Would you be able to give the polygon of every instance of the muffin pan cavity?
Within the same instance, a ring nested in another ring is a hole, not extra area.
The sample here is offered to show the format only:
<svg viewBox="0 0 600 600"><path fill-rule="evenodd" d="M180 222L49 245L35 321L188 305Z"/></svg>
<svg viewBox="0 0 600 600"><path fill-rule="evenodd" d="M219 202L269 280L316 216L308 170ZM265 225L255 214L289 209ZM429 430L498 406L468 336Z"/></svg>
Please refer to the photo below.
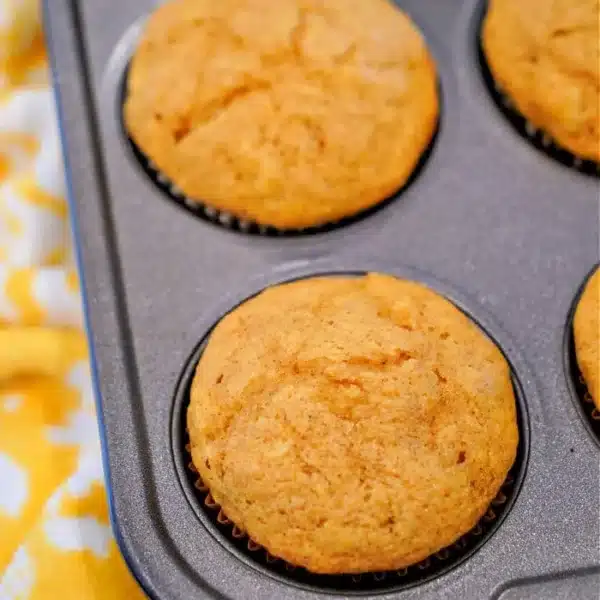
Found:
<svg viewBox="0 0 600 600"><path fill-rule="evenodd" d="M424 583L451 571L471 556L492 537L509 513L517 497L525 476L529 451L529 427L528 414L523 390L514 368L510 364L516 401L519 439L516 459L502 487L484 515L473 529L454 543L415 565L400 570L354 575L323 575L311 573L303 568L292 565L272 555L232 524L212 497L199 476L191 460L186 424L186 414L190 398L190 390L195 370L210 335L210 330L196 347L184 366L175 394L171 425L172 449L175 463L182 488L195 514L204 526L227 549L247 564L258 571L287 583L314 591L358 595L387 591L400 591ZM337 271L325 275L357 276L363 273ZM460 307L487 335L491 336L464 308Z"/></svg>
<svg viewBox="0 0 600 600"><path fill-rule="evenodd" d="M121 133L143 173L162 194L202 220L248 235L287 237L327 232L361 220L396 200L418 179L432 152L440 126L443 101L441 83L427 38L399 12L394 16L384 3L375 5L378 22L386 24L392 14L406 34L397 39L405 40L395 54L382 59L371 44L359 38L341 55L318 63L308 50L325 34L316 23L326 22L317 9L304 7L294 28L267 53L247 54L252 66L244 69L243 77L224 63L215 68L208 55L207 75L201 82L217 80L226 88L201 107L186 100L177 113L157 107L149 108L142 85L129 85L133 70L137 79L151 71L151 62L142 58L164 40L180 34L179 46L185 46L195 35L217 47L234 34L217 18L214 31L203 26L203 18L177 21L172 14L164 20L179 22L160 37L156 27L128 50L129 61L122 71L117 102ZM212 168L204 171L190 167L185 172L186 157L195 143L197 153L205 149ZM356 23L347 24L334 12L326 18L335 24L336 37L342 40ZM246 152L238 153L238 146L245 131L260 161L255 164ZM237 34L236 51L243 57L249 34ZM216 173L213 200L202 198L212 174ZM282 203L283 170L294 191ZM344 96L330 89L337 82L353 100L345 104ZM290 140L302 139L301 152L290 151ZM155 82L161 93L168 93L162 77ZM203 83L197 83L197 93L202 97L208 95ZM252 198L252 187L260 189L260 197L244 201L239 198ZM345 143L348 151L341 156L335 150ZM175 89L173 102L179 106L180 91ZM187 190L199 190L189 198L177 183ZM254 110L250 122L239 116ZM368 72L368 77L358 80L358 73ZM138 44L141 48L139 62L135 54ZM173 45L172 39L166 46L166 56ZM236 127L236 137L231 139L231 127ZM164 75L164 66L157 66L158 72ZM167 166L175 155L178 162ZM342 69L344 77L334 77ZM216 206L231 206L229 211Z"/></svg>
<svg viewBox="0 0 600 600"><path fill-rule="evenodd" d="M415 184L423 171L433 151L440 127L441 117L439 117L436 130L428 147L423 154L410 177L400 190L372 207L349 217L327 224L299 229L280 229L241 219L236 216L203 203L198 200L193 200L187 197L164 175L154 165L141 151L128 134L121 119L122 134L134 160L147 178L162 194L165 198L173 202L179 207L203 221L223 228L230 231L255 236L278 237L296 237L329 232L360 221L385 209L390 203L401 200L402 194ZM124 98L127 74L127 69L123 76L121 99L121 106Z"/></svg>
<svg viewBox="0 0 600 600"><path fill-rule="evenodd" d="M525 117L519 113L511 99L494 79L488 65L482 45L481 35L487 9L487 1L483 0L477 17L476 36L474 43L476 59L480 69L483 81L496 108L505 118L508 124L519 134L526 139L537 149L559 163L586 175L600 177L600 163L590 160L583 159L574 155L556 143L550 135L538 128Z"/></svg>
<svg viewBox="0 0 600 600"><path fill-rule="evenodd" d="M584 379L578 366L573 331L573 319L581 296L589 279L600 266L596 265L587 275L576 293L568 314L563 341L563 355L565 372L569 385L572 399L584 425L600 448L600 412L596 407L588 390Z"/></svg>

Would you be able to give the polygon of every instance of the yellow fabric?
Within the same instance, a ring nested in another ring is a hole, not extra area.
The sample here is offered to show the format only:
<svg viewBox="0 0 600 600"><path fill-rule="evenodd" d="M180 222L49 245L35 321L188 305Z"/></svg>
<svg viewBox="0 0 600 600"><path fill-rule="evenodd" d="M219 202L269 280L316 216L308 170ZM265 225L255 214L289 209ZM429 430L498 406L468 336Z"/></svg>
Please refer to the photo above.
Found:
<svg viewBox="0 0 600 600"><path fill-rule="evenodd" d="M144 597L122 560L110 528L85 338L81 330L81 313L77 278L72 267L63 174L52 93L48 86L47 68L36 0L0 0L0 600L139 599Z"/></svg>

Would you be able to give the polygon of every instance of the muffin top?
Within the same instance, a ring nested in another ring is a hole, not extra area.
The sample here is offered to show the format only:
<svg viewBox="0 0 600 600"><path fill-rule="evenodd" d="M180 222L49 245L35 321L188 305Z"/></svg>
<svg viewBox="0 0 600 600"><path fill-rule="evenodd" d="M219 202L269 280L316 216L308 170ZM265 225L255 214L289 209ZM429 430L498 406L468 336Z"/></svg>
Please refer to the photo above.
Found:
<svg viewBox="0 0 600 600"><path fill-rule="evenodd" d="M483 31L482 42L489 66L497 83L514 102L520 113L534 125L550 134L557 143L579 157L600 162L600 0L490 0Z"/></svg>
<svg viewBox="0 0 600 600"><path fill-rule="evenodd" d="M126 129L141 151L188 197L261 224L284 228L300 228L335 221L363 210L390 196L408 179L435 131L438 109L435 67L419 32L404 13L386 0L173 0L159 7L150 17L130 66L124 110Z"/></svg>
<svg viewBox="0 0 600 600"><path fill-rule="evenodd" d="M508 364L493 342L452 303L420 284L379 274L348 278L313 278L270 288L236 308L215 326L200 360L193 382L187 418L193 463L226 515L274 555L318 573L348 573L396 569L412 564L449 545L475 525L497 493L515 459L518 437L515 400Z"/></svg>
<svg viewBox="0 0 600 600"><path fill-rule="evenodd" d="M576 309L573 325L577 361L587 387L596 407L600 410L600 269L596 269L595 273L588 280Z"/></svg>

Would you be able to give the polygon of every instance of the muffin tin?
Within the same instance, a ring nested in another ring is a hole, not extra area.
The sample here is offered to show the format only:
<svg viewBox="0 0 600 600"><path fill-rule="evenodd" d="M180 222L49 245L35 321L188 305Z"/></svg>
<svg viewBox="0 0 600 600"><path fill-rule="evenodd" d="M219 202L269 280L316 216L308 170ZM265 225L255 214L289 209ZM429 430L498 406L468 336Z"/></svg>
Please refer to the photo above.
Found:
<svg viewBox="0 0 600 600"><path fill-rule="evenodd" d="M439 132L428 159L409 187L382 208L330 230L291 235L232 226L230 221L179 209L134 156L121 121L123 79L145 16L157 5L151 0L72 1L46 7L45 15L59 105L97 391L98 409L114 529L126 560L150 597L165 599L205 598L273 600L362 597L404 598L596 598L600 586L598 432L584 401L570 344L571 308L585 276L598 260L598 182L592 166L553 160L546 144L533 145L498 107L479 55L478 32L485 5L481 1L405 0L398 2L420 26L437 61L443 102ZM188 470L182 414L186 404L190 371L213 324L240 301L274 283L315 274L359 272L377 270L423 281L454 301L494 339L510 361L519 402L521 449L506 495L475 541L461 541L450 556L436 557L405 572L325 580L290 568L240 537L219 515L204 505L206 493L193 488L194 474Z"/></svg>

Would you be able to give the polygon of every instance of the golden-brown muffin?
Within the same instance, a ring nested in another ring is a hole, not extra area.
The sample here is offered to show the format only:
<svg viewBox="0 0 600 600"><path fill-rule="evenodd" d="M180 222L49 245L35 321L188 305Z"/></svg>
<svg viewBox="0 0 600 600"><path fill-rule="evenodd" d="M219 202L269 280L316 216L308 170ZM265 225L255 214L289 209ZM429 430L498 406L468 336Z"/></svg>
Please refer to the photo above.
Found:
<svg viewBox="0 0 600 600"><path fill-rule="evenodd" d="M366 209L387 198L407 181L432 137L437 122L438 104L435 67L421 35L407 16L387 0L173 0L159 7L150 17L132 61L128 79L124 114L127 131L140 149L189 198L252 221L281 228L300 228L333 222Z"/></svg>
<svg viewBox="0 0 600 600"><path fill-rule="evenodd" d="M379 274L353 278L315 278L270 288L224 317L213 331L198 366L192 386L187 418L193 463L226 515L252 538L275 555L317 573L348 573L396 569L415 563L455 541L475 525L497 493L515 459L518 440L515 399L507 362L492 341L452 303L420 284Z"/></svg>
<svg viewBox="0 0 600 600"><path fill-rule="evenodd" d="M578 365L596 407L600 410L600 269L597 269L588 281L582 294L575 312L573 324L576 355Z"/></svg>
<svg viewBox="0 0 600 600"><path fill-rule="evenodd" d="M600 0L490 0L483 28L482 42L488 64L496 81L507 96L512 99L520 113L535 126L548 133L560 145L581 158L600 161Z"/></svg>

